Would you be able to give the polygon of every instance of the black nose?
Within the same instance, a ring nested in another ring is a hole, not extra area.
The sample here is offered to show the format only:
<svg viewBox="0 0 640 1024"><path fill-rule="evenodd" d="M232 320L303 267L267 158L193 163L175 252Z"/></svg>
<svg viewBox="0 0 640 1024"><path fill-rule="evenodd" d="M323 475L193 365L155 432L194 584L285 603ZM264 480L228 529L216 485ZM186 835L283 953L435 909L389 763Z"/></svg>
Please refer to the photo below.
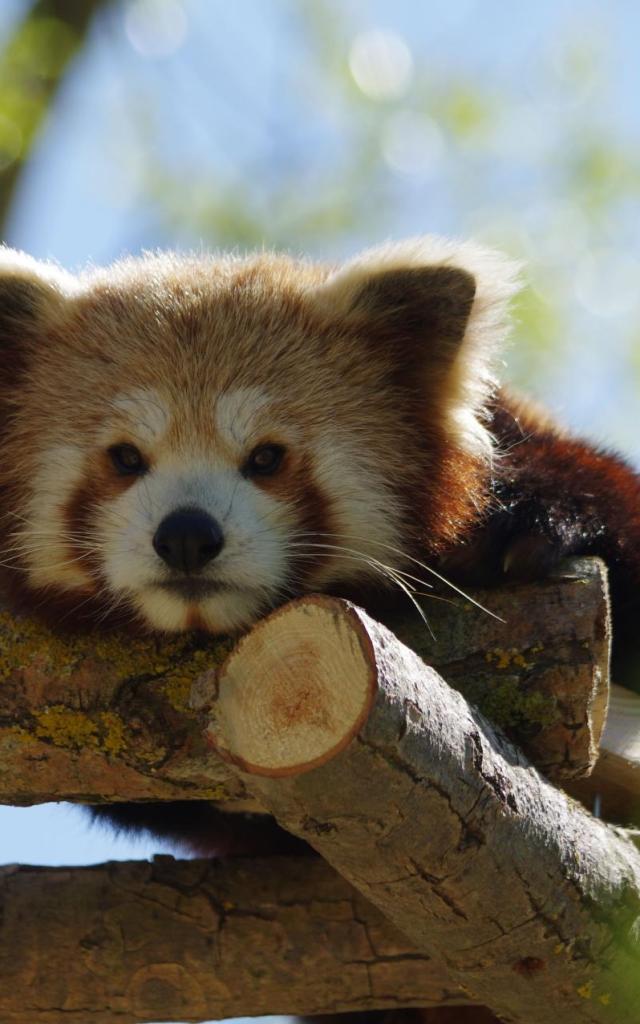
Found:
<svg viewBox="0 0 640 1024"><path fill-rule="evenodd" d="M224 538L218 523L206 513L197 509L182 509L172 513L163 520L154 535L152 543L156 552L169 567L187 573L192 573L201 569L218 555L224 545Z"/></svg>

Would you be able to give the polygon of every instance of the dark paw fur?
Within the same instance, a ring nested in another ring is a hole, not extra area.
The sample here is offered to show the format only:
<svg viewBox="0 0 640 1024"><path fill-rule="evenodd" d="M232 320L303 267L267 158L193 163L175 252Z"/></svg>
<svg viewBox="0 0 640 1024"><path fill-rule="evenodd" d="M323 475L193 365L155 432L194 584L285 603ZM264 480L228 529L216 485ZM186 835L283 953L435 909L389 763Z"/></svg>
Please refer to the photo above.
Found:
<svg viewBox="0 0 640 1024"><path fill-rule="evenodd" d="M439 562L438 568L446 577L470 586L491 587L507 582L524 582L544 579L553 571L562 559L573 553L574 546L559 536L553 537L546 531L527 528L527 524L519 522L511 515L496 515L486 526L476 532L467 543L448 552Z"/></svg>
<svg viewBox="0 0 640 1024"><path fill-rule="evenodd" d="M525 534L512 538L503 550L501 566L503 577L506 581L520 582L531 581L545 578L555 569L565 553L562 545L553 543L548 537L541 535Z"/></svg>

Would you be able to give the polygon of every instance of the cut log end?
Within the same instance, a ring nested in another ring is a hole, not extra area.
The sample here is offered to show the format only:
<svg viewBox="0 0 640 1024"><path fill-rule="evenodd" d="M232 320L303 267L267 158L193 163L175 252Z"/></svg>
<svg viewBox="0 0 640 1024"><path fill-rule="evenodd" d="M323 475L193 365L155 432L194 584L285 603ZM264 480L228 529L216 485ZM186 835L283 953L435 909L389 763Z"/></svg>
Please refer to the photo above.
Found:
<svg viewBox="0 0 640 1024"><path fill-rule="evenodd" d="M328 760L349 744L368 716L377 688L374 658L369 638L356 612L343 602L316 596L287 606L286 612L276 612L244 638L220 669L215 713L208 730L209 739L221 756L252 774L275 777L304 772Z"/></svg>

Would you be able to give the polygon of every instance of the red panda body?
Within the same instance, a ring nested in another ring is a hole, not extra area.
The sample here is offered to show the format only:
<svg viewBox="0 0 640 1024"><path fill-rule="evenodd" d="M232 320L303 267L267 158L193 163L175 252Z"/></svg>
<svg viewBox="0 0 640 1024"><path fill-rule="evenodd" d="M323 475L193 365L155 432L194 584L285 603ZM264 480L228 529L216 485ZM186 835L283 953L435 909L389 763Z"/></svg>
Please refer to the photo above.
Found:
<svg viewBox="0 0 640 1024"><path fill-rule="evenodd" d="M449 550L439 566L459 582L490 587L504 581L542 578L565 557L580 555L601 556L608 568L613 624L612 675L614 682L640 692L640 637L637 624L640 611L640 476L623 457L572 436L554 423L544 410L500 390L491 405L491 431L502 454L495 466L491 484L491 509L468 534L464 543Z"/></svg>
<svg viewBox="0 0 640 1024"><path fill-rule="evenodd" d="M507 305L516 283L509 262L479 248L428 238L368 251L346 267L335 269L267 254L242 259L151 256L74 276L7 249L0 255L0 412L3 435L0 486L4 583L17 603L66 630L113 624L145 630L235 632L295 594L319 590L343 594L370 605L387 592L406 602L401 583L418 558L455 581L486 585L545 574L565 554L601 554L610 569L614 625L614 664L619 680L633 686L640 655L636 623L640 599L640 478L621 459L570 437L541 412L500 390L494 376L495 357L508 330ZM188 803L161 807L126 805L100 811L121 827L144 828L202 850L252 849L251 822L229 822L211 806Z"/></svg>

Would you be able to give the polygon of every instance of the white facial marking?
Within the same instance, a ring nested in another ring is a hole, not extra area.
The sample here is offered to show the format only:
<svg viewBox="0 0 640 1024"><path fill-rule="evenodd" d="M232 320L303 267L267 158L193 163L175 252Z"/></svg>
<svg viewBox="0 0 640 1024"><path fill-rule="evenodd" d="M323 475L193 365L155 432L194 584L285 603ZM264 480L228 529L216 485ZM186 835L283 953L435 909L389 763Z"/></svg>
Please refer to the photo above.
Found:
<svg viewBox="0 0 640 1024"><path fill-rule="evenodd" d="M35 475L30 499L27 508L28 523L20 526L17 538L25 550L25 559L31 583L35 586L54 584L68 588L86 587L92 580L76 556L70 552L70 540L69 529L64 517L64 505L83 481L83 455L76 447L60 444L46 452Z"/></svg>
<svg viewBox="0 0 640 1024"><path fill-rule="evenodd" d="M168 428L170 420L169 412L157 392L151 389L140 388L128 394L119 395L113 402L113 408L118 412L123 414L124 421L129 423L138 438L149 445L157 444L161 440Z"/></svg>
<svg viewBox="0 0 640 1024"><path fill-rule="evenodd" d="M375 560L391 567L401 567L405 561L400 551L401 525L402 513L397 499L387 486L378 464L364 456L360 449L337 431L327 434L314 450L314 460L316 479L321 490L331 496L331 519L336 536L326 540L352 550L344 557L330 558L314 572L313 581L316 587L323 588L340 579L374 578L383 583L379 569L366 560Z"/></svg>
<svg viewBox="0 0 640 1024"><path fill-rule="evenodd" d="M225 441L235 447L241 448L246 445L247 441L256 430L260 413L269 403L269 396L257 388L239 388L232 391L225 392L218 398L215 408L215 428Z"/></svg>

